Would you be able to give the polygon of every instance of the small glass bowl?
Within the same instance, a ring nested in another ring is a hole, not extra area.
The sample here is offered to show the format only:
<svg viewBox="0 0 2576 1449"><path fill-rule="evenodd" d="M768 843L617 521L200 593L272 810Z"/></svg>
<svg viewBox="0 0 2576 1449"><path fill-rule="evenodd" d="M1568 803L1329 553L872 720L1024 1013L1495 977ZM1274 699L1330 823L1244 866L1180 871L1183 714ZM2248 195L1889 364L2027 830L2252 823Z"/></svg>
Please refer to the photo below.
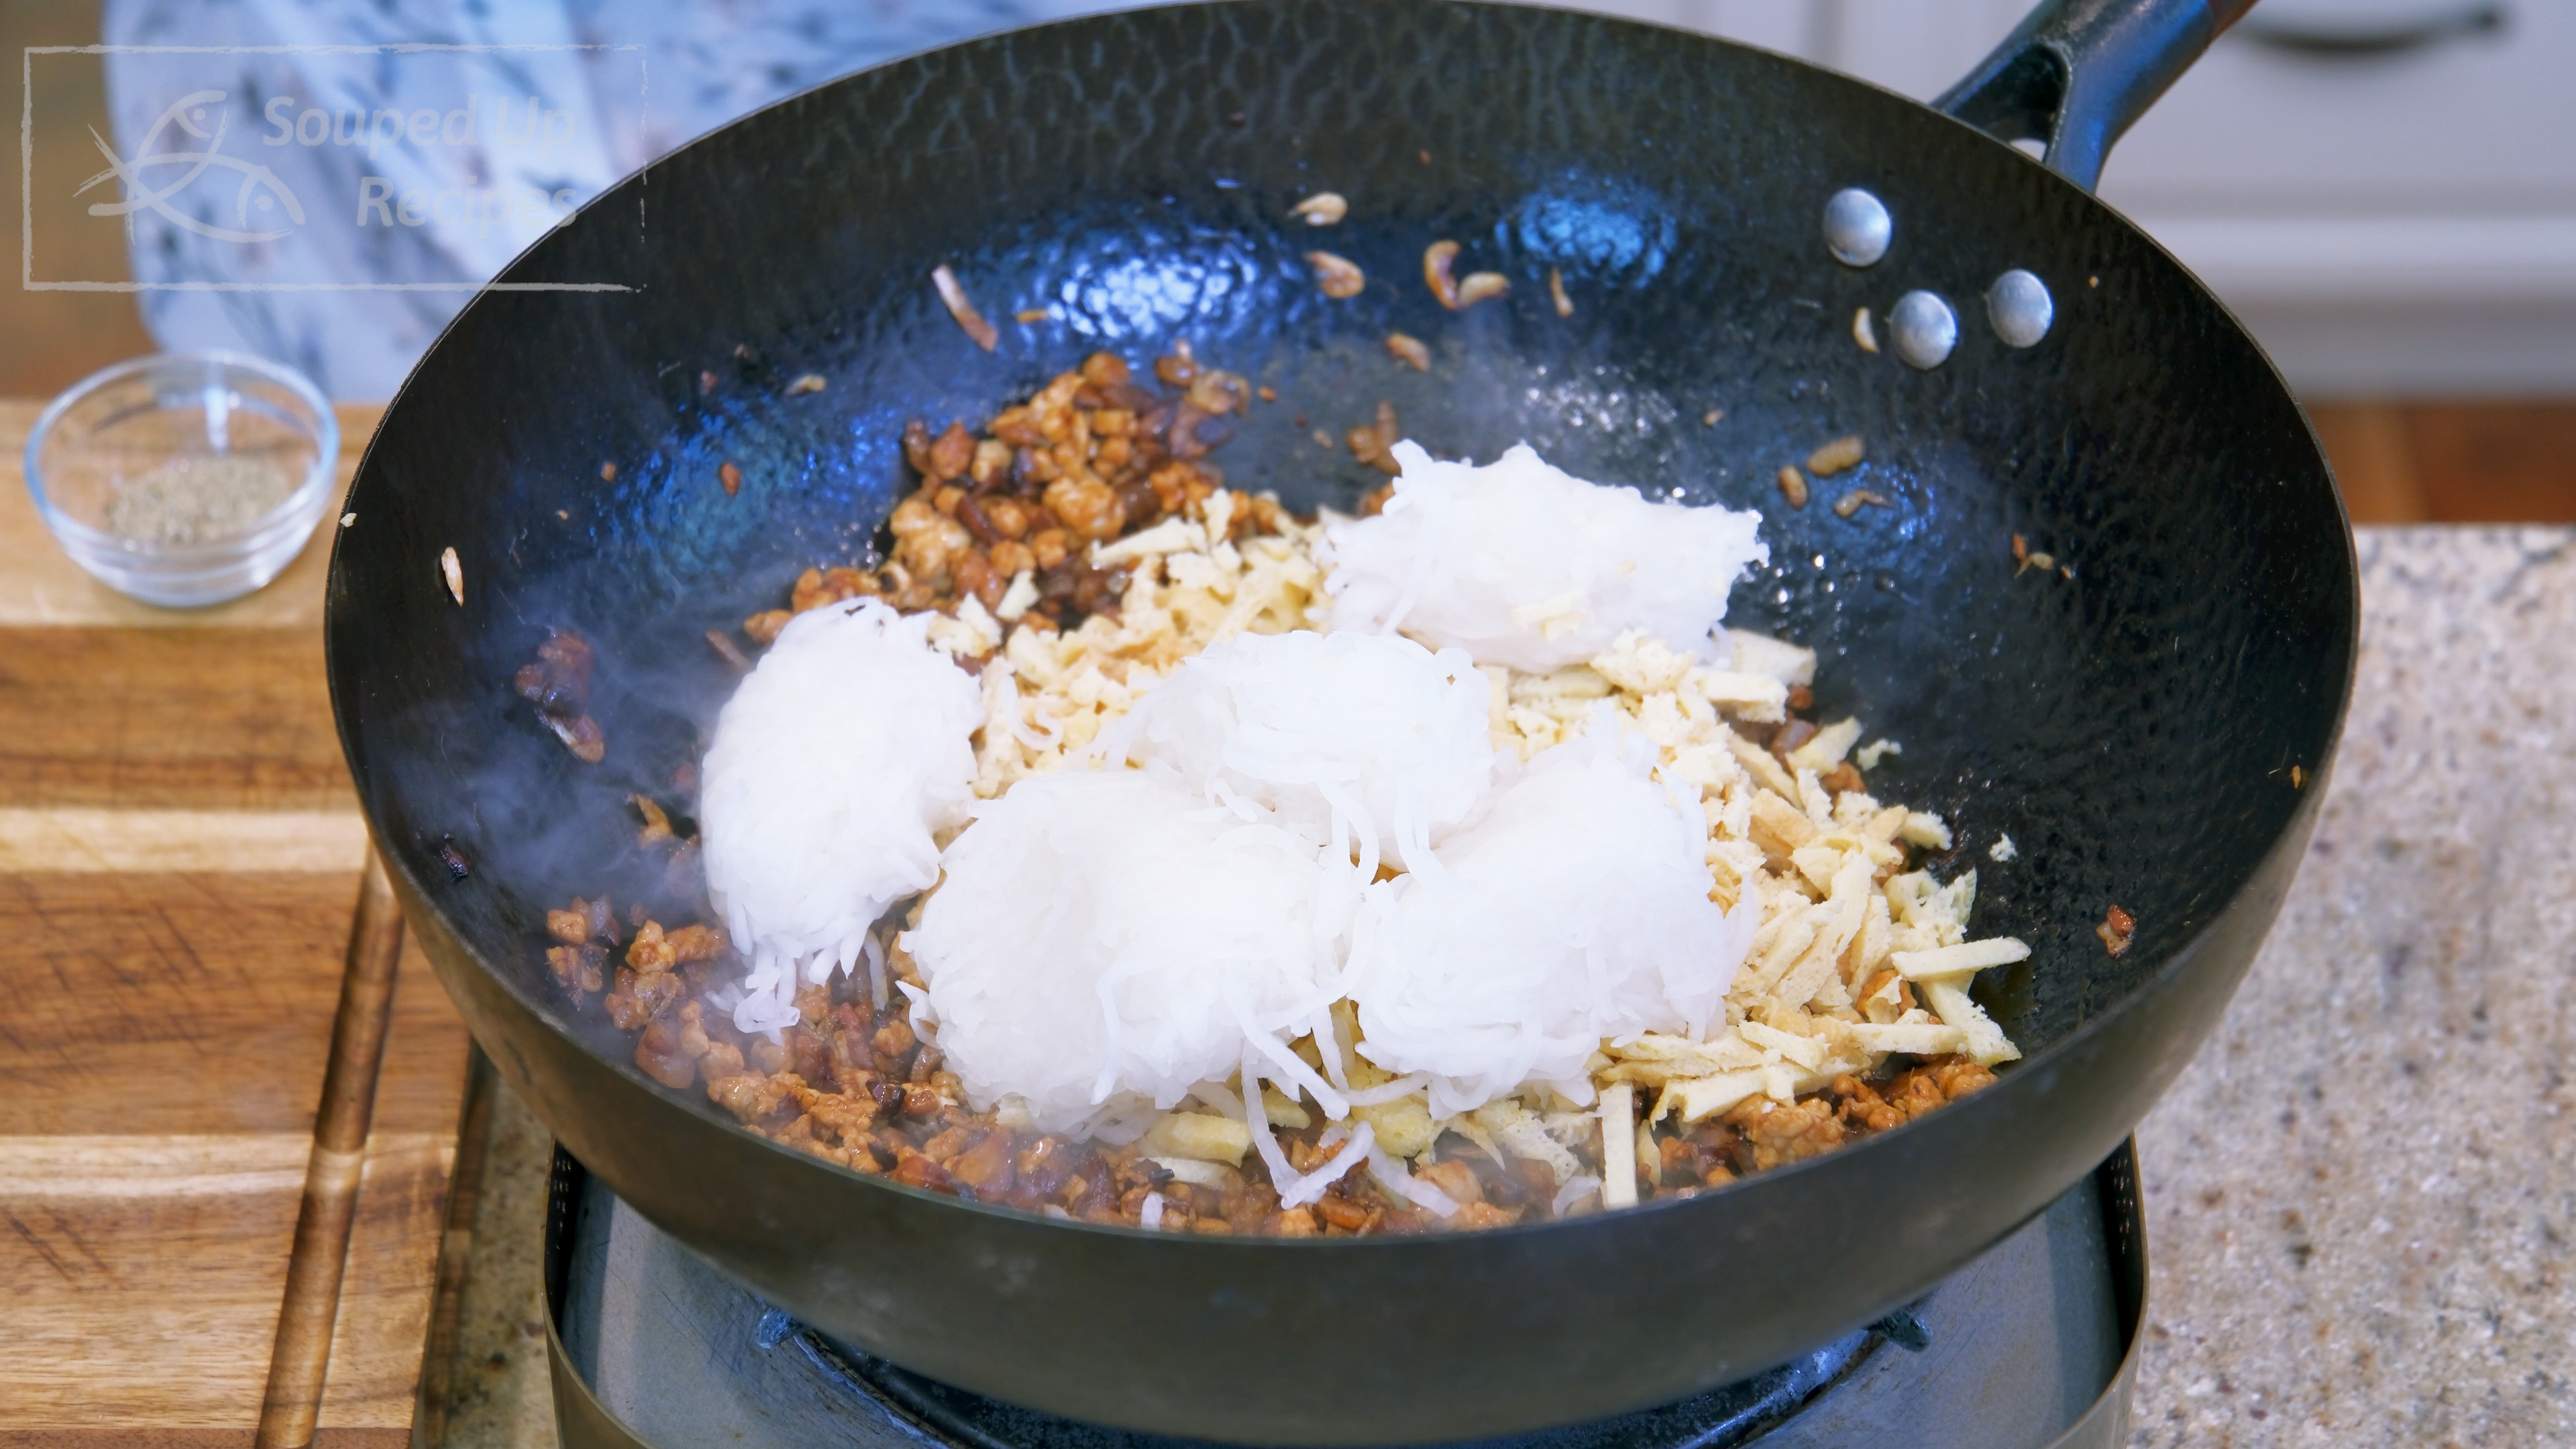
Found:
<svg viewBox="0 0 2576 1449"><path fill-rule="evenodd" d="M304 549L329 504L340 441L336 419L325 397L301 374L262 359L228 352L150 355L103 369L63 393L41 414L26 444L24 475L38 511L64 551L89 574L122 593L156 605L193 608L236 598L266 585Z"/></svg>

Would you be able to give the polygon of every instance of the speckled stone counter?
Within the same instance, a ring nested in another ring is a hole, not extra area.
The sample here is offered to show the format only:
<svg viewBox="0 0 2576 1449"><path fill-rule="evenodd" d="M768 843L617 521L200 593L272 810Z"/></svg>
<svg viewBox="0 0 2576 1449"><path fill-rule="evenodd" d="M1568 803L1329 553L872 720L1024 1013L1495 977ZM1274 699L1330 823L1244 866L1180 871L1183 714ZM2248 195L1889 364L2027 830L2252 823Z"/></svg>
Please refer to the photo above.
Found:
<svg viewBox="0 0 2576 1449"><path fill-rule="evenodd" d="M2220 1030L2140 1132L2150 1243L2149 1329L2133 1421L2136 1446L2576 1444L2576 1118L2570 1060L2576 1048L2576 557L2576 531L2407 529L2362 531L2364 644L2351 716L2319 830L2281 919ZM497 1110L454 1361L447 1445L543 1445L552 1439L542 1335L531 1336L547 1155L521 1109Z"/></svg>
<svg viewBox="0 0 2576 1449"><path fill-rule="evenodd" d="M2363 645L2354 700L2320 826L2287 907L2222 1026L2139 1133L2150 1239L2149 1333L2135 1417L2137 1445L2576 1444L2576 1092L2569 1087L2576 1027L2576 534L2565 530L2363 530Z"/></svg>

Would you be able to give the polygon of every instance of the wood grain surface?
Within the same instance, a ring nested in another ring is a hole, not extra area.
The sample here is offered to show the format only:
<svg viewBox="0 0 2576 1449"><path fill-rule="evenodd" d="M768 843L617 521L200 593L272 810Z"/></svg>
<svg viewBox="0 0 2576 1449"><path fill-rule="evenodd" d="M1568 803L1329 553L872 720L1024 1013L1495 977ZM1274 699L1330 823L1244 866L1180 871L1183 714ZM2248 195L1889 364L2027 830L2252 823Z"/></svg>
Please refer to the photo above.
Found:
<svg viewBox="0 0 2576 1449"><path fill-rule="evenodd" d="M327 1062L255 1441L259 1449L307 1449L314 1437L339 1314L344 1271L359 1205L378 1074L387 1038L397 967L406 929L384 865L371 852L364 868L347 943Z"/></svg>
<svg viewBox="0 0 2576 1449"><path fill-rule="evenodd" d="M2576 400L2342 401L2312 404L2307 410L2356 524L2576 522Z"/></svg>
<svg viewBox="0 0 2576 1449"><path fill-rule="evenodd" d="M0 872L355 872L368 848L363 822L354 813L120 810L72 807L53 809L0 809Z"/></svg>
<svg viewBox="0 0 2576 1449"><path fill-rule="evenodd" d="M260 594L210 610L156 611L96 586L51 545L16 473L32 402L0 402L0 729L0 1228L0 1448L245 1449L254 1441L309 1164L366 842L336 742L322 671L321 590L328 549L314 546ZM383 1449L409 1442L466 1062L466 1033L423 959L406 947L396 969L311 1443ZM344 480L374 423L372 410L342 410Z"/></svg>
<svg viewBox="0 0 2576 1449"><path fill-rule="evenodd" d="M81 625L0 629L0 806L355 813L354 797L340 753L325 685L319 625L303 629L123 629Z"/></svg>
<svg viewBox="0 0 2576 1449"><path fill-rule="evenodd" d="M310 1137L329 1037L357 872L320 874L16 873L0 878L0 1076L0 1132L46 1134L288 1132Z"/></svg>

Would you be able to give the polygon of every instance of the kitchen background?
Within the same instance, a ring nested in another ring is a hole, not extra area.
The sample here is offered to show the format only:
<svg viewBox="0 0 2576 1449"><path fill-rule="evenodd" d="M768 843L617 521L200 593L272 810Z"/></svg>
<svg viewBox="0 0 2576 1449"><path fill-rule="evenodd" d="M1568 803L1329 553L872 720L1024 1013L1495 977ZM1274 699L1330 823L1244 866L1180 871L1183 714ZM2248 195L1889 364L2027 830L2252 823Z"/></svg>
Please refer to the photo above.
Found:
<svg viewBox="0 0 2576 1449"><path fill-rule="evenodd" d="M2102 193L2190 264L2249 324L2307 401L2357 521L2576 521L2576 85L2576 7L2556 0L2265 0L2117 148ZM1962 73L2016 21L2027 0L1590 0L1582 7L1711 31L1843 69L1911 96L1928 97ZM152 348L127 293L43 292L0 286L0 396L45 397L101 366ZM30 106L17 64L4 81L40 173L82 167L108 126L103 74L85 57L69 66L54 58ZM98 0L9 0L0 7L0 55L20 60L23 47L97 43ZM97 240L81 199L24 192L19 148L6 148L4 183L37 211L24 236ZM108 276L122 255L81 259L85 275Z"/></svg>

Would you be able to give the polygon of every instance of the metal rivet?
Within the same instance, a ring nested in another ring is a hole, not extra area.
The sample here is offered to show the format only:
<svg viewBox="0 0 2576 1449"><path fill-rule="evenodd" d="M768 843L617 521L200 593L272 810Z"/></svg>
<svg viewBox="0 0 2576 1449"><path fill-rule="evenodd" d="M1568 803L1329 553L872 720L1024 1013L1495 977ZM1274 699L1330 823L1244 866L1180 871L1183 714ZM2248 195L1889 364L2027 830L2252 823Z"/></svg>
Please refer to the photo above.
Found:
<svg viewBox="0 0 2576 1449"><path fill-rule="evenodd" d="M1951 353L1958 339L1958 322L1950 305L1932 292L1917 290L1903 295L1889 314L1895 349L1901 360L1919 371L1938 367Z"/></svg>
<svg viewBox="0 0 2576 1449"><path fill-rule="evenodd" d="M2053 321L2053 300L2044 282L2029 270L2015 269L2000 275L1989 289L1986 300L1991 323L1998 337L2013 348L2033 347L2046 336Z"/></svg>
<svg viewBox="0 0 2576 1449"><path fill-rule="evenodd" d="M1868 267L1886 255L1892 239L1892 218L1883 204L1873 194L1855 187L1840 191L1830 199L1824 213L1823 232L1832 253L1839 260L1853 267Z"/></svg>

